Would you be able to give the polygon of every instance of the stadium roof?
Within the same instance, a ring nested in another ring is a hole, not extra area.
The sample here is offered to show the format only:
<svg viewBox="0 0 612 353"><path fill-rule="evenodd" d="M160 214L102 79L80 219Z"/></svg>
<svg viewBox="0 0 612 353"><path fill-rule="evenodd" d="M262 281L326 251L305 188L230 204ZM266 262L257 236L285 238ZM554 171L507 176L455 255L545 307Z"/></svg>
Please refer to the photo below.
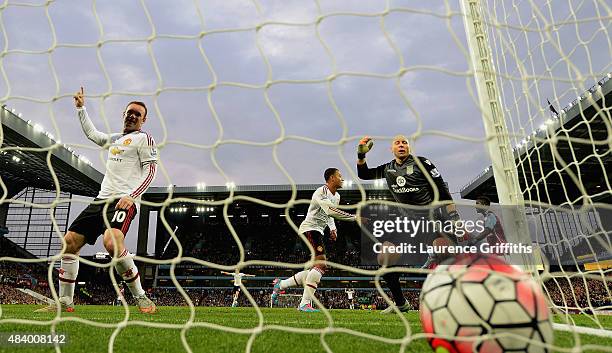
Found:
<svg viewBox="0 0 612 353"><path fill-rule="evenodd" d="M60 183L61 190L84 196L95 196L99 190L103 175L89 164L87 160L80 158L69 147L57 143L51 134L43 132L41 127L25 121L7 109L4 105L0 111L1 130L0 135L1 146L0 155L0 176L5 184L21 189L27 186L37 187L45 189L55 189L52 175L47 163L47 157L50 152L50 161ZM21 149L11 149L17 146Z"/></svg>
<svg viewBox="0 0 612 353"><path fill-rule="evenodd" d="M520 186L525 200L539 201L557 205L576 202L583 196L579 189L566 170L571 170L580 180L586 192L595 202L612 203L612 192L607 187L604 179L612 168L612 156L609 143L603 144L581 143L578 139L601 141L609 141L610 111L612 104L612 76L609 74L561 111L555 118L551 119L547 128L539 131L534 135L541 140L528 138L515 148L514 156L518 170ZM461 198L474 199L480 195L485 195L495 202L498 200L492 167L488 168L460 190ZM548 137L557 137L556 146ZM561 159L569 166L564 169ZM592 105L595 100L599 109ZM554 156L555 149L559 157ZM587 99L590 95L594 100Z"/></svg>
<svg viewBox="0 0 612 353"><path fill-rule="evenodd" d="M235 197L239 195L254 197L270 202L281 203L287 202L290 198L292 189L291 185L237 185L229 184L225 186L201 186L179 187L175 186L165 187L151 187L143 196L144 200L155 202L161 202L168 198L170 191L173 198L185 198L200 199L213 198L216 200L221 200L228 197L231 189L233 189ZM383 183L377 184L362 184L363 188L367 191L369 197L377 197L391 199L391 195ZM342 200L351 203L361 200L361 195L357 185L351 185L341 189L342 196ZM297 199L310 199L314 190L323 185L323 183L319 184L296 184Z"/></svg>

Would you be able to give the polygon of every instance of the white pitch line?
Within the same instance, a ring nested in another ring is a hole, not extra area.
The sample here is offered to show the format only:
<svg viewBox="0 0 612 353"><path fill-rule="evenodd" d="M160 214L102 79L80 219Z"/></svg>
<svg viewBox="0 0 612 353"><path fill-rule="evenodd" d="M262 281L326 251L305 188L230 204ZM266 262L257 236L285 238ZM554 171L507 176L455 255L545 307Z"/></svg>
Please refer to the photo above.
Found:
<svg viewBox="0 0 612 353"><path fill-rule="evenodd" d="M599 329L579 326L575 326L564 324L553 323L553 329L556 330L570 332L576 332L581 334L585 334L599 336L601 337L612 338L612 330Z"/></svg>

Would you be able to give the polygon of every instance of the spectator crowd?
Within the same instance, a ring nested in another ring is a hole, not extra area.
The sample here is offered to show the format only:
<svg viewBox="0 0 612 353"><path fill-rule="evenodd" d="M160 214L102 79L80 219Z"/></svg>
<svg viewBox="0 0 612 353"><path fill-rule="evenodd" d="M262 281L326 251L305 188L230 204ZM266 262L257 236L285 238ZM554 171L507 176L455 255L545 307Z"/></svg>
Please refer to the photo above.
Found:
<svg viewBox="0 0 612 353"><path fill-rule="evenodd" d="M591 311L595 309L605 308L605 310L612 310L612 286L610 285L612 278L608 278L606 282L594 279L586 279L574 277L570 279L564 277L548 280L545 285L545 290L552 303L558 308L562 310L567 310L571 312L576 312L581 310Z"/></svg>
<svg viewBox="0 0 612 353"><path fill-rule="evenodd" d="M544 288L550 304L558 309L573 312L599 310L612 310L612 301L609 278L605 281L591 278L575 277L574 278L560 277L546 281ZM30 296L19 291L18 288L28 288L48 297L52 297L48 282L48 267L44 264L31 264L4 261L0 263L0 304L37 304L36 300ZM75 299L76 305L111 305L117 303L118 294L114 287L107 283L89 282L77 284ZM207 287L205 288L185 288L185 292L194 306L213 306L222 307L231 305L233 291L232 287ZM149 294L160 306L180 306L189 305L186 299L175 287L157 287L148 289ZM377 291L370 289L355 288L354 307L379 310L387 307L387 303ZM350 302L343 288L328 289L322 288L317 293L317 297L326 308L335 309L346 309L350 307ZM270 288L261 288L253 287L248 289L257 306L266 307L270 304ZM412 288L403 292L413 309L417 309L419 305L419 291ZM287 293L285 306L298 305L292 302L298 300L302 289L291 289ZM239 300L239 306L253 306L243 292ZM57 272L52 270L53 284L57 283ZM126 299L131 303L131 295L126 295Z"/></svg>

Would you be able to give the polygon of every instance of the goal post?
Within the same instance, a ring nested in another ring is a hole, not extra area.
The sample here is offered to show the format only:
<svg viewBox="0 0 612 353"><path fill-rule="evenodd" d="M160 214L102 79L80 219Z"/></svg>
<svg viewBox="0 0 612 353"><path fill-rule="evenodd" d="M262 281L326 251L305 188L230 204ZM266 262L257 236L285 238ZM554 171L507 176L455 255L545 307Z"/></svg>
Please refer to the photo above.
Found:
<svg viewBox="0 0 612 353"><path fill-rule="evenodd" d="M502 217L506 236L509 241L516 243L531 243L529 232L525 220L523 195L520 189L517 168L515 161L514 152L511 146L506 122L501 104L500 91L497 84L499 78L495 69L491 48L488 39L487 27L484 23L481 0L461 0L461 7L471 63L470 67L476 85L479 105L486 134L485 142L489 156L491 160L496 191L500 206L507 206L502 208ZM534 261L526 254L514 255L511 261L516 264L522 264L526 270L534 270Z"/></svg>
<svg viewBox="0 0 612 353"><path fill-rule="evenodd" d="M612 256L610 224L600 219L609 217L611 188L608 175L610 168L610 87L612 47L609 40L610 4L597 0L563 5L555 1L511 3L500 0L460 0L472 72L486 134L485 142L491 161L495 191L504 212L504 224L508 238L533 243L538 251L525 267L530 270L545 289L553 309L560 313L578 312L589 316L600 328L596 329L578 327L573 321L555 325L554 329L609 337L609 331L602 324L598 316L607 313L610 308L594 297L592 291L601 290L610 296L610 266L605 264ZM551 248L556 257L540 256ZM583 259L592 259L588 265Z"/></svg>

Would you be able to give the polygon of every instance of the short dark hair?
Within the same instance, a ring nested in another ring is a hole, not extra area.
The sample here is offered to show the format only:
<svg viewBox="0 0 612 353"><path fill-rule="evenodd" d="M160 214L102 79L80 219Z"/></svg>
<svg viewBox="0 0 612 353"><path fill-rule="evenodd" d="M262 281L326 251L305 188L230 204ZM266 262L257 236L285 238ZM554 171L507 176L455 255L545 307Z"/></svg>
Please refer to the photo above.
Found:
<svg viewBox="0 0 612 353"><path fill-rule="evenodd" d="M481 204L488 206L490 206L491 202L489 198L486 196L483 195L476 198L476 201L481 201Z"/></svg>
<svg viewBox="0 0 612 353"><path fill-rule="evenodd" d="M148 116L147 115L147 111L148 111L146 106L144 102L138 101L130 101L126 106L125 111L127 111L127 106L128 108L131 104L135 104L140 106L144 108L145 112L144 117Z"/></svg>
<svg viewBox="0 0 612 353"><path fill-rule="evenodd" d="M324 178L326 182L328 181L331 176L335 174L338 170L337 168L327 168L324 173Z"/></svg>

